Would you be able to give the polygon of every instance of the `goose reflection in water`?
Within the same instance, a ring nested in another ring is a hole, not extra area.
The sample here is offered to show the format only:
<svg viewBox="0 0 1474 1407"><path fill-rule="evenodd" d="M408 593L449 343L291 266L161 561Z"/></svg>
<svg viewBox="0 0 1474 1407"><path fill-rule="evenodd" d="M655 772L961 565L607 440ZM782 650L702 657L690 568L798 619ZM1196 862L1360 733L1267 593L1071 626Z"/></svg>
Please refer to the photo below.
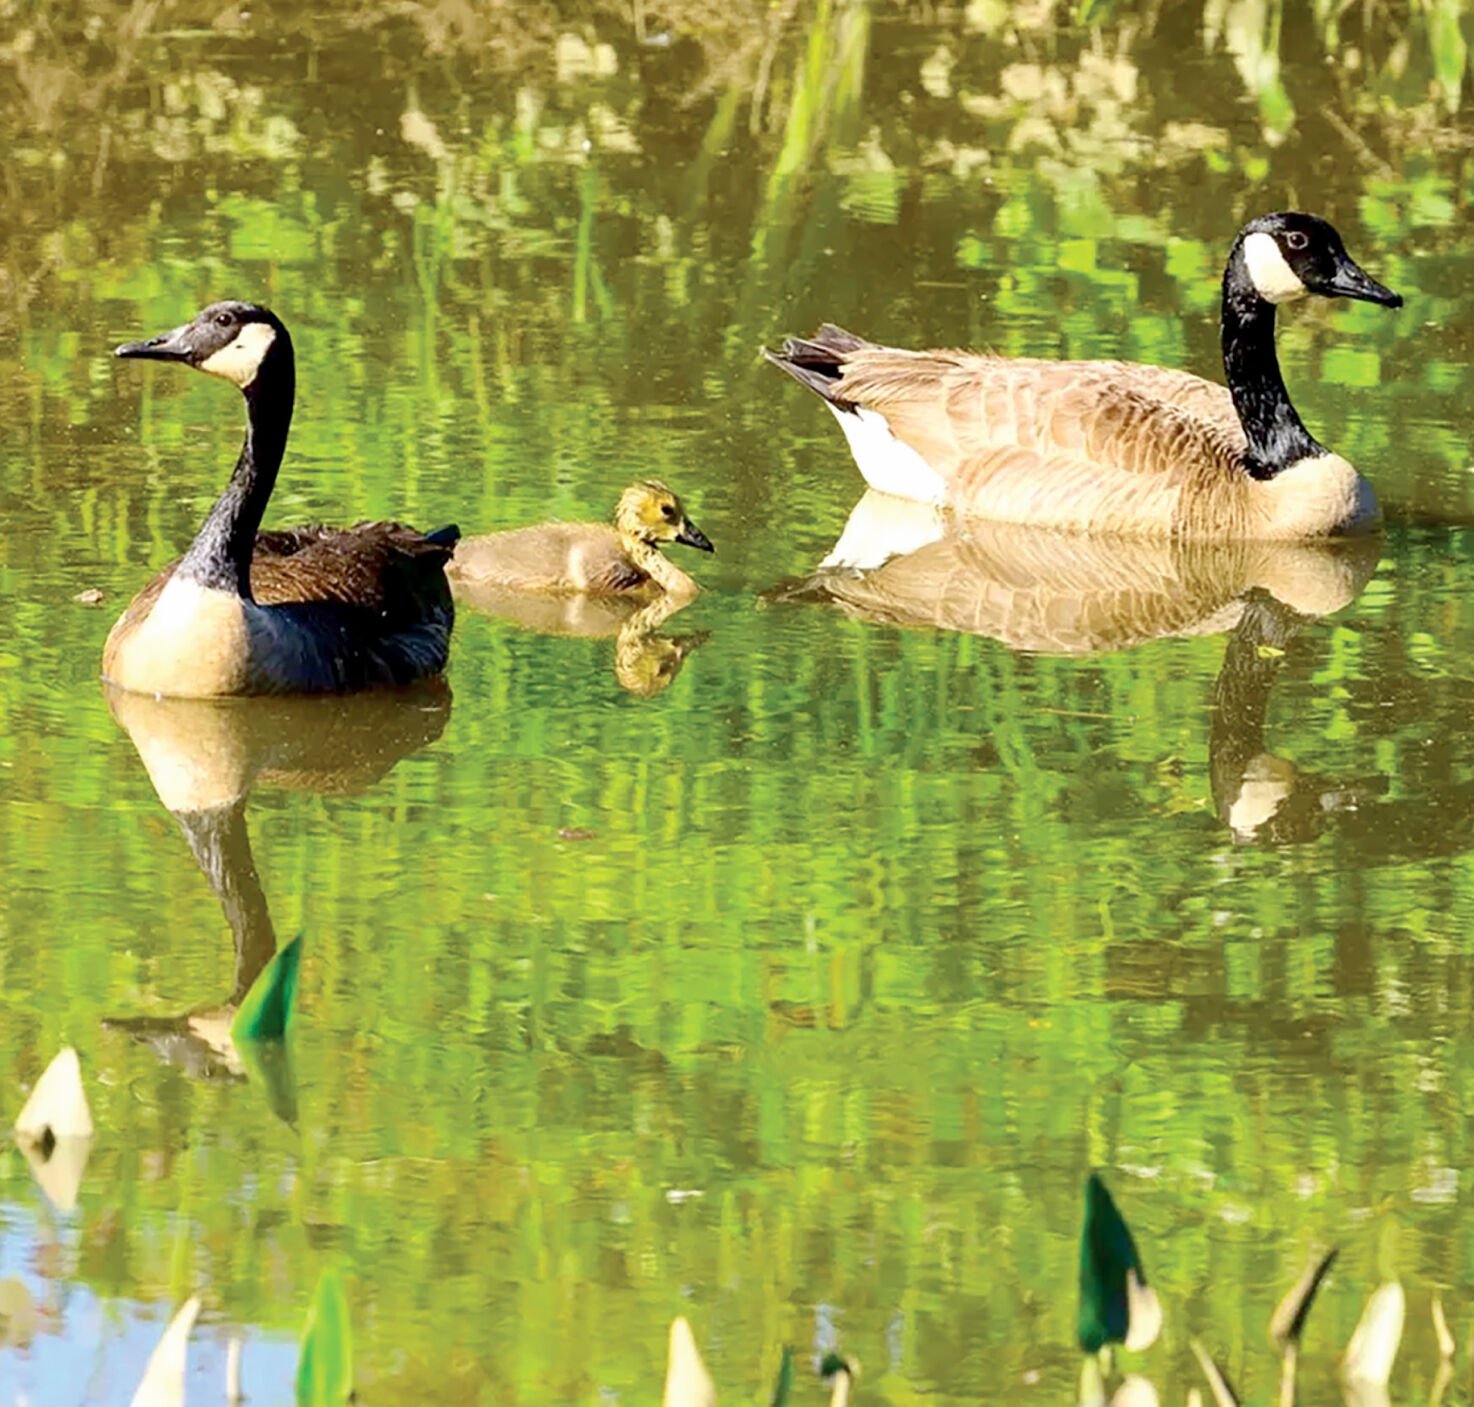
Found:
<svg viewBox="0 0 1474 1407"><path fill-rule="evenodd" d="M687 657L710 638L706 630L677 636L660 634L660 626L695 597L665 594L644 602L627 597L571 594L563 595L530 593L488 582L452 578L452 592L456 603L538 633L588 638L615 638L613 667L616 679L625 690L642 698L660 695L676 679Z"/></svg>
<svg viewBox="0 0 1474 1407"><path fill-rule="evenodd" d="M346 794L365 789L383 777L400 759L438 739L452 707L450 691L442 682L432 681L405 691L365 693L333 698L218 700L162 699L106 688L109 709L133 742L161 801L179 823L196 861L221 904L234 938L235 967L231 990L222 1002L194 1006L178 1015L111 1018L107 1024L151 1045L163 1059L197 1078L243 1078L246 1069L229 1031L240 1002L277 950L276 936L252 852L245 813L250 789L259 782L313 793ZM269 1069L264 1072L277 1112L290 1119L290 1070Z"/></svg>
<svg viewBox="0 0 1474 1407"><path fill-rule="evenodd" d="M1215 686L1209 742L1212 791L1218 814L1237 840L1293 841L1313 838L1327 815L1377 791L1379 780L1343 784L1299 772L1293 764L1266 751L1263 738L1269 700L1290 640L1306 622L1343 608L1355 599L1376 569L1380 540L1363 538L1317 543L1152 541L1090 536L964 519L869 489L853 510L838 541L810 578L770 593L770 599L826 601L857 618L884 624L949 630L987 636L1017 651L1082 656L1118 650L1159 638L1230 633L1229 646Z"/></svg>

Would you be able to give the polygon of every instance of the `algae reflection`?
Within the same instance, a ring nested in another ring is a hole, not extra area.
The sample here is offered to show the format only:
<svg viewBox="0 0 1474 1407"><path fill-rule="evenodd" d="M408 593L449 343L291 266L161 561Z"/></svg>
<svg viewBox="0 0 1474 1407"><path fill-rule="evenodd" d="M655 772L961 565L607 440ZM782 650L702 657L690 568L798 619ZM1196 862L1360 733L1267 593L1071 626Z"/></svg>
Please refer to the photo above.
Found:
<svg viewBox="0 0 1474 1407"><path fill-rule="evenodd" d="M1318 544L1242 543L1226 545L1091 537L961 518L868 489L851 513L841 536L810 578L770 593L772 599L828 602L854 617L882 624L957 631L992 638L1015 651L1080 657L1122 649L1158 638L1230 633L1230 642L1215 684L1209 749L1213 796L1220 817L1237 839L1298 840L1314 837L1324 817L1377 790L1376 782L1343 783L1307 775L1266 749L1264 735L1269 701L1289 640L1308 622L1342 609L1356 598L1376 568L1381 543L1365 538Z"/></svg>

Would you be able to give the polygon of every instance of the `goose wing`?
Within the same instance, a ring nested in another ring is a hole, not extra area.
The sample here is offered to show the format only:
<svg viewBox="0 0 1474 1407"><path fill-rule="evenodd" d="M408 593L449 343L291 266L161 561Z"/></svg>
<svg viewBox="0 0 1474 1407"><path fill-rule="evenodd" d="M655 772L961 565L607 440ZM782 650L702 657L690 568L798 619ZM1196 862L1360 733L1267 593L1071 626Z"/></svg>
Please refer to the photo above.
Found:
<svg viewBox="0 0 1474 1407"><path fill-rule="evenodd" d="M1165 533L1180 531L1184 517L1205 511L1208 499L1231 501L1242 493L1242 433L1234 420L1200 410L1219 410L1229 393L1178 374L1152 375L1160 369L1107 362L1052 362L955 355L944 358L879 350L860 354L847 363L837 389L856 405L880 413L893 437L917 452L944 483L948 502L959 510L1008 521L1101 530L1155 526Z"/></svg>
<svg viewBox="0 0 1474 1407"><path fill-rule="evenodd" d="M1186 373L1126 362L1013 359L955 351L910 351L878 346L826 324L812 339L791 339L770 359L825 399L839 417L867 480L892 492L905 485L895 472L909 450L931 473L914 476L918 496L942 499L961 512L1002 520L1076 529L1190 532L1196 519L1211 520L1214 532L1224 532L1224 519L1244 513L1243 436L1227 389ZM889 464L866 464L868 451L879 461L892 454Z"/></svg>
<svg viewBox="0 0 1474 1407"><path fill-rule="evenodd" d="M426 611L449 606L449 597L444 572L460 535L453 526L428 534L395 522L377 521L340 529L316 525L258 533L251 569L252 593L258 604L273 606L328 604L371 611L388 625L419 619Z"/></svg>
<svg viewBox="0 0 1474 1407"><path fill-rule="evenodd" d="M315 524L291 529L263 531L257 535L252 562L252 594L258 604L271 606L328 604L361 609L396 620L417 614L415 606L448 598L443 575L459 533L454 527L427 534L394 522L365 522L344 530ZM134 596L116 628L145 619L182 559L169 563Z"/></svg>

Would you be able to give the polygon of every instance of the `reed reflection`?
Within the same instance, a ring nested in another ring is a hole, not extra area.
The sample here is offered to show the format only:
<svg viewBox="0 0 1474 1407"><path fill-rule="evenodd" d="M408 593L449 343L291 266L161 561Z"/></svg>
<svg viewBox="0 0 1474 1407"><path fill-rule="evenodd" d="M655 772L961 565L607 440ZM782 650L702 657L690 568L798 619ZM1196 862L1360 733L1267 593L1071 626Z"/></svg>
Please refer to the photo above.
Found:
<svg viewBox="0 0 1474 1407"><path fill-rule="evenodd" d="M986 636L1018 651L1081 657L1118 650L1161 638L1229 633L1229 644L1214 687L1209 743L1212 792L1218 814L1237 840L1299 841L1317 834L1326 817L1380 791L1380 777L1344 783L1304 773L1266 749L1264 736L1271 693L1285 663L1287 645L1306 623L1341 609L1356 598L1374 571L1381 550L1378 538L1311 544L1161 542L1068 534L962 518L870 490L856 504L837 543L809 578L771 594L778 599L827 602L856 618L890 625L950 630Z"/></svg>
<svg viewBox="0 0 1474 1407"><path fill-rule="evenodd" d="M195 1005L178 1014L110 1018L106 1024L150 1045L162 1059L196 1078L244 1078L250 1065L263 1078L275 1111L290 1121L295 1100L286 1050L276 1047L243 1052L231 1037L231 1024L246 994L278 950L276 935L252 851L246 813L250 792L259 782L318 794L351 794L375 784L404 757L437 740L448 721L452 695L442 682L434 681L410 690L321 698L250 700L159 699L109 688L105 691L112 715L129 734L160 799L178 823L200 869L218 899L233 936L235 963L231 989L221 1001Z"/></svg>

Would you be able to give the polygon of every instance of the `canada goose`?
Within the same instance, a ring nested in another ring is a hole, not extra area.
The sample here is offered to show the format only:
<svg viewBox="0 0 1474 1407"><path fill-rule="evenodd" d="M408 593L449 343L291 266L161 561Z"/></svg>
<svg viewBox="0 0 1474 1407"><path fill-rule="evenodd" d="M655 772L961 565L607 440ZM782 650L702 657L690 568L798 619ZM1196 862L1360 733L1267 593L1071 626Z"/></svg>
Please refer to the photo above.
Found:
<svg viewBox="0 0 1474 1407"><path fill-rule="evenodd" d="M234 383L245 397L249 426L233 475L186 552L140 591L114 625L104 648L103 676L130 691L180 697L337 692L415 681L443 670L454 613L443 569L460 534L451 526L427 535L393 522L364 523L342 530L316 526L261 533L257 532L283 457L293 408L295 376L292 341L280 318L261 306L233 301L209 305L189 323L143 342L120 345L117 356L181 362Z"/></svg>
<svg viewBox="0 0 1474 1407"><path fill-rule="evenodd" d="M1274 351L1275 306L1314 293L1400 307L1403 299L1371 278L1351 260L1333 226L1310 214L1286 212L1261 216L1244 226L1231 249L1223 280L1222 343L1227 388L1181 371L1117 361L1073 362L1005 358L952 351L904 351L870 343L829 324L764 356L822 397L836 416L867 483L888 493L1006 522L1157 537L1301 539L1370 530L1380 519L1373 491L1347 461L1311 437L1288 399Z"/></svg>
<svg viewBox="0 0 1474 1407"><path fill-rule="evenodd" d="M634 483L625 489L616 508L612 525L586 522L548 523L468 538L459 543L448 572L458 593L484 588L567 594L651 596L661 592L688 598L700 591L695 581L663 556L659 544L672 541L712 553L714 545L688 518L679 497L661 482L649 480Z"/></svg>

